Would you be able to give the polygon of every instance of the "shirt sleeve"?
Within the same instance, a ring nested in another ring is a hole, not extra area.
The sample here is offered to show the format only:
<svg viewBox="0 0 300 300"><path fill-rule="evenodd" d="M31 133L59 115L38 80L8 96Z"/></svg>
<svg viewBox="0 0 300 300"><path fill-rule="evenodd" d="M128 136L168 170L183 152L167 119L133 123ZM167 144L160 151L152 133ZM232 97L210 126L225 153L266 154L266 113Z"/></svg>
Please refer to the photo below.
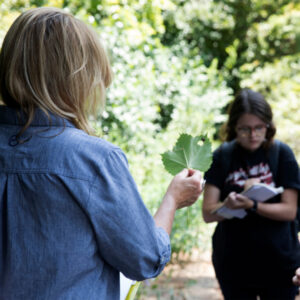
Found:
<svg viewBox="0 0 300 300"><path fill-rule="evenodd" d="M279 186L283 186L285 188L290 188L297 189L299 194L300 188L299 167L294 155L293 152L289 146L281 142L281 146L279 155L278 176L278 183L275 183Z"/></svg>
<svg viewBox="0 0 300 300"><path fill-rule="evenodd" d="M214 151L213 156L213 160L210 168L204 175L204 177L207 183L214 185L220 189L220 191L223 187L224 182L225 178L224 178L222 170L223 170L221 160L221 152L219 147L218 149Z"/></svg>
<svg viewBox="0 0 300 300"><path fill-rule="evenodd" d="M127 160L123 152L119 149L114 149L101 165L98 175L90 191L89 204L89 212L91 221L95 232L100 254L103 259L114 268L121 272L127 277L134 280L142 280L149 278L156 277L163 269L166 263L170 260L171 252L169 235L163 229L156 226L153 218L143 202L133 179L129 171Z"/></svg>

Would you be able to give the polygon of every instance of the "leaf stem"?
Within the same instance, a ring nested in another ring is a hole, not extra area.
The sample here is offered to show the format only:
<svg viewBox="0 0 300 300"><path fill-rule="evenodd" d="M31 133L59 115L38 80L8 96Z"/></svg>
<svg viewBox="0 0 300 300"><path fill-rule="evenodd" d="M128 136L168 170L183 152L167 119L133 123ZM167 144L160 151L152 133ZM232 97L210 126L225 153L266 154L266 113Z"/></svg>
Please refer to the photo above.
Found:
<svg viewBox="0 0 300 300"><path fill-rule="evenodd" d="M185 149L183 148L182 147L184 156L186 163L186 165L188 169L190 168L188 164L188 161L185 153Z"/></svg>

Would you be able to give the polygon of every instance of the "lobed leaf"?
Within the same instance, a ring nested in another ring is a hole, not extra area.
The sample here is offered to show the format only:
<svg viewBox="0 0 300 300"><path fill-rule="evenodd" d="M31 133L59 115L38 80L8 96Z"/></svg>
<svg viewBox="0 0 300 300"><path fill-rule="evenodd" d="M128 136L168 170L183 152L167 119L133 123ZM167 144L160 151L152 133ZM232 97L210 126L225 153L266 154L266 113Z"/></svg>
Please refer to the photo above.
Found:
<svg viewBox="0 0 300 300"><path fill-rule="evenodd" d="M187 134L181 134L178 139L172 151L168 151L162 154L162 159L164 166L167 171L173 175L175 175L185 168L191 169L195 169L204 172L208 170L212 162L212 155L211 144L208 138L204 135L193 137ZM201 145L198 143L201 142Z"/></svg>

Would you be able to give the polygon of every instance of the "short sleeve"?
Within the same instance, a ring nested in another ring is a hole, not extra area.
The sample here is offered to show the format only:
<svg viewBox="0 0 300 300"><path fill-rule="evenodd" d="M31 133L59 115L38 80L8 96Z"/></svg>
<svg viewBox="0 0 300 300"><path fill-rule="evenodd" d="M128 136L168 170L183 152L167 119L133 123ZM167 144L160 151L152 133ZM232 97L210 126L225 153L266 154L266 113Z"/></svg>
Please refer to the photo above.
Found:
<svg viewBox="0 0 300 300"><path fill-rule="evenodd" d="M120 149L114 149L99 167L99 173L91 189L89 198L88 211L96 236L99 252L102 258L115 269L123 273L126 277L136 280L155 277L162 271L165 265L170 259L171 252L169 235L161 228L156 227L154 220L141 198L135 183L129 171L126 157Z"/></svg>
<svg viewBox="0 0 300 300"><path fill-rule="evenodd" d="M283 186L285 188L290 188L297 189L299 193L300 189L299 167L293 152L289 146L283 143L281 143L280 151L279 155L278 174L278 181L277 185L279 186Z"/></svg>
<svg viewBox="0 0 300 300"><path fill-rule="evenodd" d="M220 170L223 170L221 161L221 149L220 147L214 151L213 156L213 161L210 168L204 175L204 177L207 183L214 185L220 189L220 191L223 187L224 181L225 180L223 172Z"/></svg>

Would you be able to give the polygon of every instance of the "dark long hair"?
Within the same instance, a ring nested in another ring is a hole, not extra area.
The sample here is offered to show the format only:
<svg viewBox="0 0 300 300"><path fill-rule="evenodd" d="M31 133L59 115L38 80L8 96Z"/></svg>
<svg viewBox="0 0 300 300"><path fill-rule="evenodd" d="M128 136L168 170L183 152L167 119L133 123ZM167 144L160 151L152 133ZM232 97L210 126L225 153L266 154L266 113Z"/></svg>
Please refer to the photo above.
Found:
<svg viewBox="0 0 300 300"><path fill-rule="evenodd" d="M250 89L244 89L240 90L231 104L230 104L228 113L229 115L228 121L224 124L222 136L223 140L230 141L236 138L236 132L235 128L238 121L241 116L246 113L254 115L260 119L268 125L266 136L266 140L265 145L267 149L272 143L274 136L276 132L276 128L272 120L273 116L272 110L269 104L265 99L263 95Z"/></svg>

